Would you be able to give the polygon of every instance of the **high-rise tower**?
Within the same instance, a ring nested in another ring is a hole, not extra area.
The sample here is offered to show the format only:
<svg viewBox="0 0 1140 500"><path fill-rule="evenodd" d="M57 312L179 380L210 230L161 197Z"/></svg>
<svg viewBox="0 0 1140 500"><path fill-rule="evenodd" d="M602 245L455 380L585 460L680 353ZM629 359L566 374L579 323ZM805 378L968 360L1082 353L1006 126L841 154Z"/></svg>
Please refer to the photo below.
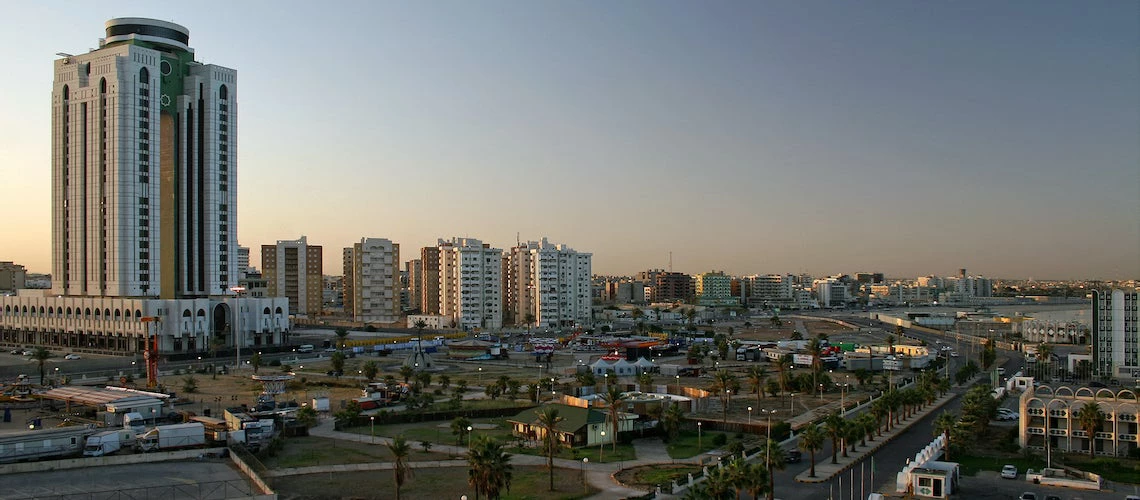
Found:
<svg viewBox="0 0 1140 500"><path fill-rule="evenodd" d="M236 283L236 70L197 62L189 45L189 29L173 23L143 18L120 18L107 21L99 48L83 55L67 55L55 61L52 113L53 294L85 296L187 298L226 294Z"/></svg>

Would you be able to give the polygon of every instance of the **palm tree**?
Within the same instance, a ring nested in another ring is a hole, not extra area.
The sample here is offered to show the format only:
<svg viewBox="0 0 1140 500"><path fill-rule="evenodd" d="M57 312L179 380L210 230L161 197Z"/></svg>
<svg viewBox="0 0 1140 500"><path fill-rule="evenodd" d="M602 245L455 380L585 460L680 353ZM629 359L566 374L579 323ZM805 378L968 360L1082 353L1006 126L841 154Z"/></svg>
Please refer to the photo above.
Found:
<svg viewBox="0 0 1140 500"><path fill-rule="evenodd" d="M255 375L257 374L262 363L262 357L260 352L256 353L250 358L249 363L251 366Z"/></svg>
<svg viewBox="0 0 1140 500"><path fill-rule="evenodd" d="M37 362L40 378L40 386L44 385L45 377L45 362L54 356L51 352L42 347L36 347L32 355L32 359Z"/></svg>
<svg viewBox="0 0 1140 500"><path fill-rule="evenodd" d="M883 420L889 413L889 407L885 398L881 397L872 403L869 414L875 419L876 427L878 431L878 435L881 437L883 432L882 427ZM889 425L889 421L886 425Z"/></svg>
<svg viewBox="0 0 1140 500"><path fill-rule="evenodd" d="M513 467L510 463L511 455L503 451L502 444L485 436L479 436L468 453L469 470L468 483L475 488L477 500L480 494L485 494L489 500L495 500L499 498L504 490L509 491L511 484Z"/></svg>
<svg viewBox="0 0 1140 500"><path fill-rule="evenodd" d="M337 338L337 348L342 348L346 347L346 339L349 334L348 330L342 327L339 327L334 330L334 332Z"/></svg>
<svg viewBox="0 0 1140 500"><path fill-rule="evenodd" d="M637 379L638 383L643 391L647 391L653 383L653 378L652 374L647 371L638 374Z"/></svg>
<svg viewBox="0 0 1140 500"><path fill-rule="evenodd" d="M896 342L897 338L893 335L888 334L886 337L886 341L888 345L888 351L890 355L894 355L895 351L894 350L894 345Z"/></svg>
<svg viewBox="0 0 1140 500"><path fill-rule="evenodd" d="M403 378L405 384L407 384L411 378L411 377L415 375L415 370L412 366L408 365L404 365L399 368L399 373Z"/></svg>
<svg viewBox="0 0 1140 500"><path fill-rule="evenodd" d="M808 353L812 356L812 372L813 378L812 385L813 391L819 384L818 377L821 370L821 363L822 341L821 337L817 335L809 341L807 348Z"/></svg>
<svg viewBox="0 0 1140 500"><path fill-rule="evenodd" d="M816 451L821 450L826 437L817 424L812 423L802 429L798 445L801 450L809 452L811 461L809 477L816 477L815 470L816 461L815 456Z"/></svg>
<svg viewBox="0 0 1140 500"><path fill-rule="evenodd" d="M757 407L759 407L765 389L766 373L766 369L757 365L753 365L748 370L746 375L750 386L750 389L756 393L757 401Z"/></svg>
<svg viewBox="0 0 1140 500"><path fill-rule="evenodd" d="M612 427L613 445L613 450L616 451L617 439L620 427L620 411L624 408L627 397L617 385L610 385L607 390L600 395L600 399L606 404L608 413Z"/></svg>
<svg viewBox="0 0 1140 500"><path fill-rule="evenodd" d="M858 418L854 418L850 420L845 420L845 426L843 438L844 444L843 457L848 459L848 447L853 453L860 439L865 436L864 429L862 425L862 420Z"/></svg>
<svg viewBox="0 0 1140 500"><path fill-rule="evenodd" d="M395 436L392 441L386 445L393 455L393 468L396 490L396 499L400 500L400 489L408 477L412 476L412 471L407 461L411 451L411 445L407 443L403 436Z"/></svg>
<svg viewBox="0 0 1140 500"><path fill-rule="evenodd" d="M760 492L767 490L767 481L768 475L762 464L750 464L744 460L736 459L728 468L728 482L736 491L735 498L740 498L742 492L748 492L752 498L758 498Z"/></svg>
<svg viewBox="0 0 1140 500"><path fill-rule="evenodd" d="M710 471L706 479L704 495L701 498L720 499L730 498L732 486L732 478L730 473L727 468L719 467Z"/></svg>
<svg viewBox="0 0 1140 500"><path fill-rule="evenodd" d="M944 460L949 462L950 458L949 452L951 431L954 429L957 419L955 415L948 411L944 411L936 417L933 423L933 432L935 436L942 435L945 441L944 452Z"/></svg>
<svg viewBox="0 0 1140 500"><path fill-rule="evenodd" d="M722 369L717 372L714 376L713 383L710 388L714 392L721 398L722 406L723 420L727 423L727 412L729 408L731 393L740 386L736 378L732 373Z"/></svg>
<svg viewBox="0 0 1140 500"><path fill-rule="evenodd" d="M667 438L671 441L676 438L679 431L681 423L684 417L684 412L679 405L673 404L668 407L662 414L661 423L662 429L665 433Z"/></svg>
<svg viewBox="0 0 1140 500"><path fill-rule="evenodd" d="M1105 420L1105 415L1100 409L1098 404L1090 401L1081 406L1075 414L1076 420L1079 426L1087 435L1089 442L1089 451L1090 457L1095 458L1095 434L1102 426Z"/></svg>
<svg viewBox="0 0 1140 500"><path fill-rule="evenodd" d="M468 432L467 427L471 426L471 421L465 417L460 416L454 418L451 423L450 427L453 435L455 435L457 440L456 445L462 444L463 440L466 436Z"/></svg>
<svg viewBox="0 0 1140 500"><path fill-rule="evenodd" d="M768 489L768 500L774 500L774 470L784 470L786 466L786 454L777 441L765 440L765 468L768 474L768 479L767 483ZM758 498L758 495L753 495L754 500Z"/></svg>
<svg viewBox="0 0 1140 500"><path fill-rule="evenodd" d="M544 433L543 438L544 450L547 456L547 465L549 472L549 487L550 491L554 491L553 477L554 473L553 468L553 460L557 445L556 438L556 431L557 425L564 419L559 416L559 411L552 406L548 406L535 412L538 418L537 423Z"/></svg>
<svg viewBox="0 0 1140 500"><path fill-rule="evenodd" d="M823 429L831 439L833 448L832 459L832 464L837 464L837 456L840 446L839 442L842 438L845 432L846 422L838 411L828 415L823 422Z"/></svg>
<svg viewBox="0 0 1140 500"><path fill-rule="evenodd" d="M862 414L856 418L856 422L861 429L863 433L861 445L865 447L868 440L874 442L875 433L879 426L879 420L869 412Z"/></svg>
<svg viewBox="0 0 1140 500"><path fill-rule="evenodd" d="M378 364L374 361L368 361L363 364L361 371L364 376L368 382L372 382L375 378L379 371Z"/></svg>
<svg viewBox="0 0 1140 500"><path fill-rule="evenodd" d="M776 362L776 368L778 373L777 377L781 392L788 392L791 359L790 355L786 355L778 358Z"/></svg>

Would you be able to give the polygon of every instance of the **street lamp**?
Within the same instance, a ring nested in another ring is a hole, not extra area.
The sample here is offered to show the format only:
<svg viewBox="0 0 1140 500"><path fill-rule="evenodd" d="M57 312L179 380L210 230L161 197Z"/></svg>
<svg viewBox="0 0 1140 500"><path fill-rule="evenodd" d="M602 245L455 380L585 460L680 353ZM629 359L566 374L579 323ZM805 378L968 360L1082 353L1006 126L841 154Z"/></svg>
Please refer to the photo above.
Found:
<svg viewBox="0 0 1140 500"><path fill-rule="evenodd" d="M370 416L371 432L371 440L372 444L375 444L375 418L374 416Z"/></svg>
<svg viewBox="0 0 1140 500"><path fill-rule="evenodd" d="M703 448L702 445L702 422L697 422L698 432L698 452L701 452Z"/></svg>
<svg viewBox="0 0 1140 500"><path fill-rule="evenodd" d="M606 433L604 430L600 432L601 439L599 439L599 462L602 462L602 460L604 449L604 444Z"/></svg>
<svg viewBox="0 0 1140 500"><path fill-rule="evenodd" d="M471 439L473 427L469 425L466 429L468 433L468 447L470 451L471 445Z"/></svg>
<svg viewBox="0 0 1140 500"><path fill-rule="evenodd" d="M765 465L767 470L771 470L770 467L770 456L771 446L770 442L771 438L771 421L772 415L776 413L776 410L768 410L764 409L766 410L762 410L767 416L768 421L767 424L767 433Z"/></svg>
<svg viewBox="0 0 1140 500"><path fill-rule="evenodd" d="M750 427L751 423L751 414L753 410L753 408L752 406L748 406L747 408L748 416L748 424Z"/></svg>
<svg viewBox="0 0 1140 500"><path fill-rule="evenodd" d="M820 399L822 402L823 398L823 383L819 384L819 393Z"/></svg>
<svg viewBox="0 0 1140 500"><path fill-rule="evenodd" d="M582 477L583 487L584 491L588 491L588 488L586 478L585 468L589 461L588 457L584 457L582 460Z"/></svg>
<svg viewBox="0 0 1140 500"><path fill-rule="evenodd" d="M479 384L481 387L481 375L483 368L479 366L478 371L479 372L478 375Z"/></svg>
<svg viewBox="0 0 1140 500"><path fill-rule="evenodd" d="M680 392L680 377L679 375L675 375L677 390L678 395Z"/></svg>
<svg viewBox="0 0 1140 500"><path fill-rule="evenodd" d="M795 393L793 392L794 393L789 393L789 399L790 403L789 407L790 411L794 414L794 399Z"/></svg>

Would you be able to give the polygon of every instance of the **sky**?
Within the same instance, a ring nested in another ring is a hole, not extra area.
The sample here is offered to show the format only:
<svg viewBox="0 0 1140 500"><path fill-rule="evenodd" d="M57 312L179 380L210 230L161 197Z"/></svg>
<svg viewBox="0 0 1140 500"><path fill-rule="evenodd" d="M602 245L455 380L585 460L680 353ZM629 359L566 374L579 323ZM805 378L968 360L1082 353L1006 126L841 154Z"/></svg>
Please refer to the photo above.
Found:
<svg viewBox="0 0 1140 500"><path fill-rule="evenodd" d="M1131 1L1065 2L1039 1L764 1L551 1L316 2L25 2L9 5L0 46L5 72L0 90L0 259L24 264L30 272L50 272L50 97L56 52L81 53L96 46L107 18L150 17L186 25L198 60L238 70L238 235L257 267L260 245L302 236L325 248L325 274L341 274L340 249L366 236L399 242L405 261L439 238L472 237L502 248L543 237L592 254L595 274L632 274L650 268L669 268L684 272L836 274L872 271L895 277L956 274L958 268L993 277L1052 279L1131 279L1140 277L1140 3Z"/></svg>

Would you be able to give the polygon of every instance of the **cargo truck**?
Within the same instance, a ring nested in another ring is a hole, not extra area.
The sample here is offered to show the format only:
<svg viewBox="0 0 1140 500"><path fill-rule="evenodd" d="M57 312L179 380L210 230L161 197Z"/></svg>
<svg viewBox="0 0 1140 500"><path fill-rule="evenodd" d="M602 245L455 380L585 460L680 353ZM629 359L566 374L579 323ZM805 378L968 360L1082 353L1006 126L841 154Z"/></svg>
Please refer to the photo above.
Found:
<svg viewBox="0 0 1140 500"><path fill-rule="evenodd" d="M203 423L191 423L159 426L147 432L138 438L138 447L140 451L164 451L205 445L205 429Z"/></svg>
<svg viewBox="0 0 1140 500"><path fill-rule="evenodd" d="M0 435L0 463L7 463L48 458L58 458L78 454L82 451L86 437L96 432L94 425L83 425L17 432Z"/></svg>
<svg viewBox="0 0 1140 500"><path fill-rule="evenodd" d="M98 457L115 453L125 446L130 446L134 440L134 435L132 431L124 429L101 432L88 436L83 453L84 456Z"/></svg>

